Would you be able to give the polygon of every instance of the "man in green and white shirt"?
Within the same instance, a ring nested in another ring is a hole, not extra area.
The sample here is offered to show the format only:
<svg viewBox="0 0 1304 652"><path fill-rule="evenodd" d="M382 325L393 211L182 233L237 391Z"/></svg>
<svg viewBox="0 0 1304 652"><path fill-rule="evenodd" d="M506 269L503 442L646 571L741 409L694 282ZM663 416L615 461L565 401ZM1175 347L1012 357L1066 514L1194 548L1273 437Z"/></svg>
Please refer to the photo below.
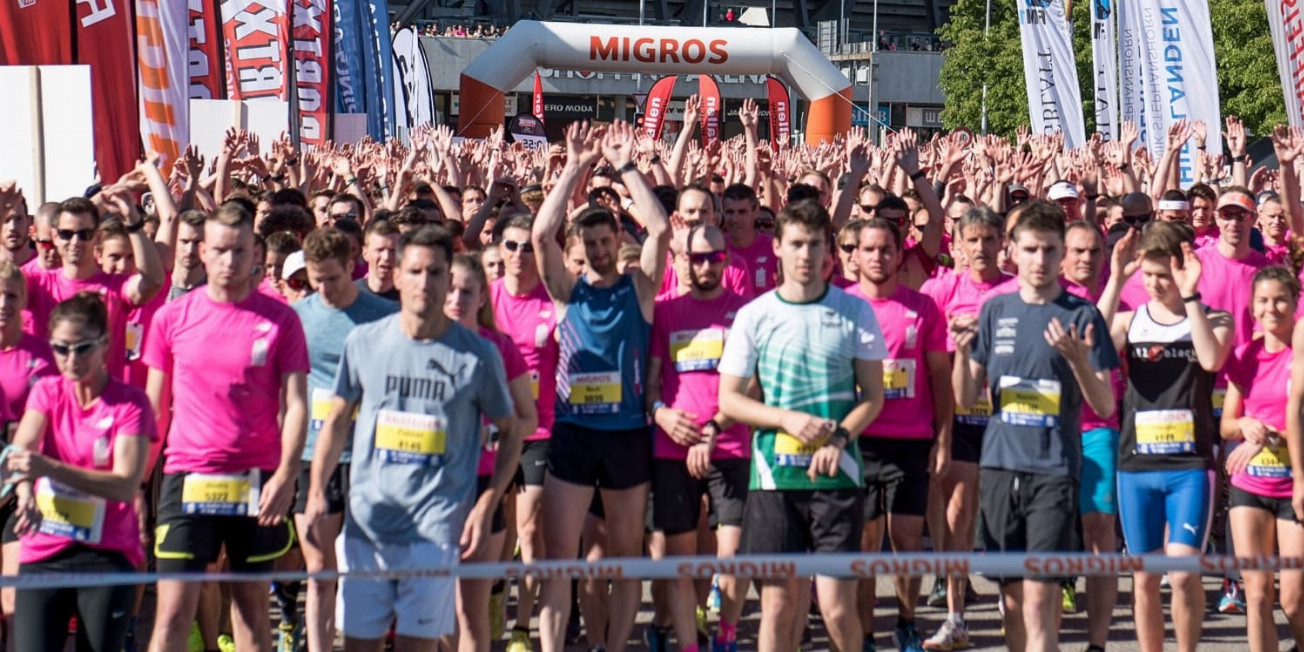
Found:
<svg viewBox="0 0 1304 652"><path fill-rule="evenodd" d="M860 451L854 438L875 419L883 405L883 360L887 354L882 333L869 304L825 283L822 272L831 238L828 211L811 200L785 206L777 219L774 250L782 266L783 284L740 309L720 360L720 411L727 417L754 427L751 481L744 513L742 554L810 552L859 552L863 518L864 484ZM800 640L793 605L804 589L799 578L768 580L761 583L762 618L758 641L761 652L795 648ZM823 619L838 650L859 649L862 633L855 607L856 581L819 576L816 583ZM749 397L748 386L755 375L765 402Z"/></svg>

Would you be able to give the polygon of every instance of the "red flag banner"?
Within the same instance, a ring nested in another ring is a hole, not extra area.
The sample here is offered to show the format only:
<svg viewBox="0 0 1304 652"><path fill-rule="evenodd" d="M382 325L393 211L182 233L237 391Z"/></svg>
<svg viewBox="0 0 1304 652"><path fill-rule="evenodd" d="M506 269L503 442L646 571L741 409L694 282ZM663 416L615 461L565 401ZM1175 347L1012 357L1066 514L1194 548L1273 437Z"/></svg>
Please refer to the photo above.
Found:
<svg viewBox="0 0 1304 652"><path fill-rule="evenodd" d="M288 20L284 0L222 0L220 12L223 22L223 34L229 55L226 62L226 86L229 99L238 100L273 99L287 100L286 46L289 39Z"/></svg>
<svg viewBox="0 0 1304 652"><path fill-rule="evenodd" d="M136 14L140 97L141 101L141 130L147 151L159 154L165 175L189 142L189 100L187 86L187 66L189 43L187 35L187 8L181 4L164 0L136 0Z"/></svg>
<svg viewBox="0 0 1304 652"><path fill-rule="evenodd" d="M101 179L106 184L115 182L124 174L134 168L140 156L140 125L137 95L137 63L134 44L134 21L129 0L82 0L76 3L77 50L76 63L90 64L96 159ZM48 29L44 26L38 34L43 36Z"/></svg>
<svg viewBox="0 0 1304 652"><path fill-rule="evenodd" d="M718 86L712 77L708 75L698 75L699 86L700 106L703 146L709 146L718 141L720 134L720 125L721 101Z"/></svg>
<svg viewBox="0 0 1304 652"><path fill-rule="evenodd" d="M544 112L544 101L541 82L541 78L537 69L534 78L532 105L532 114L543 124L545 119Z"/></svg>
<svg viewBox="0 0 1304 652"><path fill-rule="evenodd" d="M767 93L769 105L770 137L771 147L777 150L782 146L788 144L790 140L790 109L789 94L783 83L774 77L767 77Z"/></svg>
<svg viewBox="0 0 1304 652"><path fill-rule="evenodd" d="M294 0L292 22L294 69L298 110L300 143L313 146L323 146L329 138L331 109L331 69L333 60L331 19L332 15L331 0Z"/></svg>
<svg viewBox="0 0 1304 652"><path fill-rule="evenodd" d="M677 78L676 74L659 79L652 87L648 94L643 120L642 129L645 134L654 140L659 139L664 124L670 101Z"/></svg>
<svg viewBox="0 0 1304 652"><path fill-rule="evenodd" d="M0 1L0 61L0 65L65 65L74 63L71 3L66 0Z"/></svg>
<svg viewBox="0 0 1304 652"><path fill-rule="evenodd" d="M221 22L217 10L216 0L187 0L189 45L189 97L193 99L225 99L225 91L222 72L224 68L220 33L219 28Z"/></svg>

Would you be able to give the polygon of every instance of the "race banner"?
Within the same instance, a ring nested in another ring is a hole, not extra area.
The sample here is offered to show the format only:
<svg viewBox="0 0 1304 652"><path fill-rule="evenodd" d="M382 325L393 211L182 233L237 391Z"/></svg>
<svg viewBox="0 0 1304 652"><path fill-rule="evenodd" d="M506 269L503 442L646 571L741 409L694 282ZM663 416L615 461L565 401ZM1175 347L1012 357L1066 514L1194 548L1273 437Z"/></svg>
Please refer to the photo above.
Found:
<svg viewBox="0 0 1304 652"><path fill-rule="evenodd" d="M1079 85L1070 32L1062 0L1023 0L1019 10L1019 19L1030 122L1034 132L1045 134L1060 132L1064 134L1066 148L1075 148L1086 143Z"/></svg>
<svg viewBox="0 0 1304 652"><path fill-rule="evenodd" d="M653 84L648 94L641 128L646 135L653 140L659 140L663 128L670 101L678 76L672 75L662 78Z"/></svg>
<svg viewBox="0 0 1304 652"><path fill-rule="evenodd" d="M227 97L233 100L253 100L264 99L287 100L288 78L286 74L287 46L290 36L286 0L221 0L220 15L223 22L223 35L228 55L225 65Z"/></svg>
<svg viewBox="0 0 1304 652"><path fill-rule="evenodd" d="M368 131L373 139L380 140L394 136L397 113L393 105L394 92L393 59L387 0L360 0L359 11L359 35L362 40L362 85L364 92L364 109L368 117Z"/></svg>
<svg viewBox="0 0 1304 652"><path fill-rule="evenodd" d="M1116 0L1091 0L1091 25L1094 84L1094 101L1096 129L1106 141L1116 139L1118 120L1118 73L1115 19L1113 10Z"/></svg>
<svg viewBox="0 0 1304 652"><path fill-rule="evenodd" d="M769 110L770 135L771 147L776 151L790 142L791 135L790 114L790 99L788 90L782 82L773 76L768 76L766 81Z"/></svg>
<svg viewBox="0 0 1304 652"><path fill-rule="evenodd" d="M1187 0L1178 4L1166 0L1135 0L1144 31L1140 40L1142 51L1141 58L1145 129L1143 139L1152 155L1159 157L1164 153L1168 128L1177 120L1203 121L1215 134L1221 124L1220 108L1210 15L1206 0ZM1191 139L1178 156L1179 179L1183 189L1193 184L1198 160L1195 141ZM1216 157L1223 150L1220 137L1207 140L1208 153Z"/></svg>
<svg viewBox="0 0 1304 652"><path fill-rule="evenodd" d="M225 67L219 27L221 23L217 8L217 0L187 0L188 19L189 55L188 61L189 99L225 99L224 73Z"/></svg>
<svg viewBox="0 0 1304 652"><path fill-rule="evenodd" d="M532 104L533 115L538 119L541 124L544 122L544 100L540 74L536 68L533 85Z"/></svg>
<svg viewBox="0 0 1304 652"><path fill-rule="evenodd" d="M189 38L187 34L188 9L186 5L165 0L136 0L136 25L140 103L140 131L147 153L157 153L160 157L160 166L166 176L173 163L178 160L189 141Z"/></svg>
<svg viewBox="0 0 1304 652"><path fill-rule="evenodd" d="M137 94L137 64L134 43L134 22L132 4L129 0L97 0L96 2L76 2L76 63L90 65L96 160L101 179L106 183L114 183L124 174L133 169L140 158L140 124ZM43 27L36 33L42 36L50 27Z"/></svg>
<svg viewBox="0 0 1304 652"><path fill-rule="evenodd" d="M331 138L332 94L330 82L332 57L331 46L331 0L293 0L291 17L294 85L297 102L297 125L300 143L312 147L322 146Z"/></svg>
<svg viewBox="0 0 1304 652"><path fill-rule="evenodd" d="M700 106L702 144L706 148L719 141L721 128L720 116L721 112L721 102L719 88L714 79L709 75L698 75Z"/></svg>
<svg viewBox="0 0 1304 652"><path fill-rule="evenodd" d="M1141 40L1144 36L1144 26L1141 22L1141 13L1138 5L1133 1L1116 2L1114 7L1118 32L1119 100L1120 125L1126 122L1136 123L1140 131L1140 139L1138 144L1144 144L1146 125L1144 109L1145 105L1145 91L1142 79L1142 59L1143 53Z"/></svg>
<svg viewBox="0 0 1304 652"><path fill-rule="evenodd" d="M1280 80L1284 93L1286 110L1290 125L1296 127L1304 126L1304 67L1294 62L1299 53L1304 52L1304 27L1301 23L1301 15L1299 9L1292 2L1288 4L1279 0L1266 0L1267 15L1276 57Z"/></svg>
<svg viewBox="0 0 1304 652"><path fill-rule="evenodd" d="M435 115L433 86L429 76L428 63L418 35L415 30L409 27L398 31L393 38L393 73L396 81L394 103L397 114L399 126L406 130L410 130L417 126L433 124Z"/></svg>
<svg viewBox="0 0 1304 652"><path fill-rule="evenodd" d="M74 54L71 4L63 0L42 0L35 2L0 2L0 34L5 35L0 40L0 65L66 65L74 63Z"/></svg>

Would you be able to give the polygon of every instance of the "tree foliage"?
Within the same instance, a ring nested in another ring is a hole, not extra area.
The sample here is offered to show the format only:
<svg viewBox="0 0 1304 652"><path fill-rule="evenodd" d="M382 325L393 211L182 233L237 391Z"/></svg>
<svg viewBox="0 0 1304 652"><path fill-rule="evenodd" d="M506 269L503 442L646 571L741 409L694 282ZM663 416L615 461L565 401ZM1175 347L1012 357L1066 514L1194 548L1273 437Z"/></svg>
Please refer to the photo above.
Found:
<svg viewBox="0 0 1304 652"><path fill-rule="evenodd" d="M982 87L987 83L988 132L1011 136L1017 127L1029 123L1017 12L1022 0L990 0L991 20L989 35L984 39L984 21L988 0L958 0L950 9L951 20L938 31L942 40L950 44L938 82L947 99L942 119L947 128L968 127L978 133L981 125ZM1286 122L1283 96L1277 72L1263 0L1209 0L1212 21L1222 114L1239 116L1253 133L1266 134L1273 125ZM1088 134L1094 131L1094 102L1090 32L1090 0L1075 0L1072 9L1074 48Z"/></svg>

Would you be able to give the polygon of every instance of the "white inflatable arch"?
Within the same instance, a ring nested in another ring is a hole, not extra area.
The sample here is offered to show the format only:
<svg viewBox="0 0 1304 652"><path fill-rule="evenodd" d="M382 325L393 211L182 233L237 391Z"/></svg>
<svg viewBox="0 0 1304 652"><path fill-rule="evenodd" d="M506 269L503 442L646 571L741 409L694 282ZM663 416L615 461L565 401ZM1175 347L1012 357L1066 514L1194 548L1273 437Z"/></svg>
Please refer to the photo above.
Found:
<svg viewBox="0 0 1304 652"><path fill-rule="evenodd" d="M674 74L752 75L773 73L810 102L805 129L807 143L817 144L851 128L852 89L850 81L797 29L720 28L616 25L520 21L461 73L458 134L467 137L486 137L504 122L504 93L516 87L538 68Z"/></svg>

